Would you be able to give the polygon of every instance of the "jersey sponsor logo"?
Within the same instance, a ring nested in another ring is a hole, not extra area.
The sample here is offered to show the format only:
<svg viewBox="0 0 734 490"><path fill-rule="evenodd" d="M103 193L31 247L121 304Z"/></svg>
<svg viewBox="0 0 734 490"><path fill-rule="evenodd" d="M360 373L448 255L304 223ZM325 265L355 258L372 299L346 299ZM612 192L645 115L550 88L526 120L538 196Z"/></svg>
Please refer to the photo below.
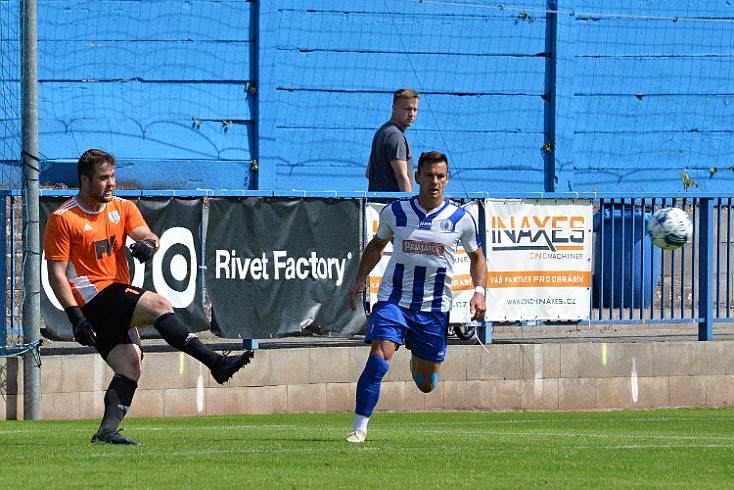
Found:
<svg viewBox="0 0 734 490"><path fill-rule="evenodd" d="M100 260L104 258L105 256L109 257L117 250L118 246L116 242L116 236L114 235L109 238L110 239L105 239L94 242L96 253L97 259Z"/></svg>
<svg viewBox="0 0 734 490"><path fill-rule="evenodd" d="M445 251L445 246L440 243L406 240L402 241L402 251L405 253L420 254L440 256L443 256Z"/></svg>
<svg viewBox="0 0 734 490"><path fill-rule="evenodd" d="M124 293L132 293L139 296L140 292L134 289L130 288L126 288L124 291Z"/></svg>
<svg viewBox="0 0 734 490"><path fill-rule="evenodd" d="M431 229L433 224L432 220L424 220L419 223L419 228L422 229Z"/></svg>
<svg viewBox="0 0 734 490"><path fill-rule="evenodd" d="M90 231L94 228L91 226L87 222L83 228L84 231Z"/></svg>
<svg viewBox="0 0 734 490"><path fill-rule="evenodd" d="M116 210L114 210L108 213L108 217L110 221L116 224L120 222L121 218L120 212Z"/></svg>

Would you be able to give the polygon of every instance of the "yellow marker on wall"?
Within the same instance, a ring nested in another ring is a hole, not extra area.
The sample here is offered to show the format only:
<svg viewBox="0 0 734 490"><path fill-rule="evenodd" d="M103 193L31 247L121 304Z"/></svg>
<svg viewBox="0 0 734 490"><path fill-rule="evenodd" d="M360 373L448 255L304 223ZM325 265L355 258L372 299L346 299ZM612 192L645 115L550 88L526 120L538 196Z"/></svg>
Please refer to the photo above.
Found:
<svg viewBox="0 0 734 490"><path fill-rule="evenodd" d="M605 341L603 344L602 342L602 361L604 366L606 366L607 362L607 345Z"/></svg>
<svg viewBox="0 0 734 490"><path fill-rule="evenodd" d="M183 375L184 371L184 360L185 360L183 352L180 352L180 367L179 369L180 375Z"/></svg>

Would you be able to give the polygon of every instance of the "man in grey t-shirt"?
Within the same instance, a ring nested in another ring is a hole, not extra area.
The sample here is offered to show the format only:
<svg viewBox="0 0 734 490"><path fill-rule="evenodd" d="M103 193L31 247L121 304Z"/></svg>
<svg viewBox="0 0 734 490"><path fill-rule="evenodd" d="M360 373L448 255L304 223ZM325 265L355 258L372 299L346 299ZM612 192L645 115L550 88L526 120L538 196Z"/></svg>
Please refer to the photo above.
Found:
<svg viewBox="0 0 734 490"><path fill-rule="evenodd" d="M373 139L371 152L365 176L369 179L368 191L389 192L413 192L413 182L411 176L414 172L413 155L407 140L404 135L405 130L414 122L417 115L420 95L415 90L407 88L401 88L394 93L391 119L378 129Z"/></svg>

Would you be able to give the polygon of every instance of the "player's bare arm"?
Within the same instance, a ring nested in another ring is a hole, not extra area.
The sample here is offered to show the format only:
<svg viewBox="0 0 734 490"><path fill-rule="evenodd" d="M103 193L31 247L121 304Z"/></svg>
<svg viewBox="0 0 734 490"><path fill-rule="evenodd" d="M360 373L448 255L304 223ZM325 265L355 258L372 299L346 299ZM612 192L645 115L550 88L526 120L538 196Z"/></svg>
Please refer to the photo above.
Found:
<svg viewBox="0 0 734 490"><path fill-rule="evenodd" d="M472 315L472 320L479 320L483 319L486 313L486 307L485 296L482 290L486 287L487 281L487 267L485 258L481 248L467 254L470 260L470 274L475 287L481 287L482 291L476 291L470 301L470 312Z"/></svg>
<svg viewBox="0 0 734 490"><path fill-rule="evenodd" d="M408 163L404 160L391 160L390 163L394 171L398 186L400 192L413 192L413 185L408 172Z"/></svg>
<svg viewBox="0 0 734 490"><path fill-rule="evenodd" d="M375 236L367 245L362 255L354 281L349 293L349 304L352 311L356 311L356 296L364 291L365 287L365 282L368 275L379 262L382 257L385 248L390 240L385 240Z"/></svg>
<svg viewBox="0 0 734 490"><path fill-rule="evenodd" d="M49 260L47 263L47 267L49 284L56 297L63 308L65 309L71 306L77 306L77 303L73 295L71 287L66 276L68 261L57 261Z"/></svg>
<svg viewBox="0 0 734 490"><path fill-rule="evenodd" d="M66 277L66 272L69 261L54 261L48 260L47 265L49 280L49 284L56 297L67 315L71 324L74 337L81 345L88 346L96 345L96 334L93 327L85 317L78 305L74 297L69 283Z"/></svg>
<svg viewBox="0 0 734 490"><path fill-rule="evenodd" d="M154 233L151 230L148 226L140 226L133 229L130 235L132 239L136 241L145 240L153 240L155 243L157 249L160 245L159 241L159 237Z"/></svg>

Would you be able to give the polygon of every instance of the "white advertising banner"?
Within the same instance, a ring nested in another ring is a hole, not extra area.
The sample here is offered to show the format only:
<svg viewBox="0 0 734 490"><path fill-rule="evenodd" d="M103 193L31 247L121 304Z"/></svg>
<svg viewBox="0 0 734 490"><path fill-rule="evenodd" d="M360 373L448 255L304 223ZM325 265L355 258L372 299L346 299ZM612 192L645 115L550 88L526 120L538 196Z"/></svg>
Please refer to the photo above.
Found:
<svg viewBox="0 0 734 490"><path fill-rule="evenodd" d="M473 294L474 287L471 280L469 259L463 247L459 245L457 249L456 260L454 264L454 274L452 286L453 298L452 308L450 314L450 322L458 324L470 322L469 303ZM389 243L385 249L383 257L371 273L369 277L369 296L368 301L371 305L377 303L377 294L383 275L392 252L392 243ZM376 233L379 223L379 215L385 204L373 203L368 203L366 210L366 219L367 243L371 240ZM473 201L462 206L473 215L478 225L479 201Z"/></svg>
<svg viewBox="0 0 734 490"><path fill-rule="evenodd" d="M487 297L487 320L503 322L529 320L589 320L592 256L592 201L583 199L570 200L530 199L488 199L484 201L486 214L486 245L488 272Z"/></svg>

